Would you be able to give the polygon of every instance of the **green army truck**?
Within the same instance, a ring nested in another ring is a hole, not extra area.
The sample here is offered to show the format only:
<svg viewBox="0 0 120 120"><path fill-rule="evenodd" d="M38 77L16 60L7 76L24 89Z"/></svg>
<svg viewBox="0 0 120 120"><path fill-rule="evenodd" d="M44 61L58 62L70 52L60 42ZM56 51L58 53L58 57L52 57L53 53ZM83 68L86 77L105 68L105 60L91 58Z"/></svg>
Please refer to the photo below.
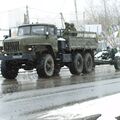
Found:
<svg viewBox="0 0 120 120"><path fill-rule="evenodd" d="M0 57L1 61L2 59L1 66L1 73L4 78L9 79L13 79L17 77L19 69L23 68L25 70L29 70L36 69L37 73L39 77L50 77L54 75L59 74L61 67L66 66L67 66L72 74L78 75L81 73L87 73L91 72L94 68L94 51L96 50L98 42L97 43L97 38L95 33L87 32L76 32L76 34L72 34L75 32L70 31L67 36L63 36L62 34L64 30L57 30L56 26L55 25L47 24L29 24L27 25L23 25L18 27L18 32L16 37L9 37L3 41L3 47L2 54Z"/></svg>

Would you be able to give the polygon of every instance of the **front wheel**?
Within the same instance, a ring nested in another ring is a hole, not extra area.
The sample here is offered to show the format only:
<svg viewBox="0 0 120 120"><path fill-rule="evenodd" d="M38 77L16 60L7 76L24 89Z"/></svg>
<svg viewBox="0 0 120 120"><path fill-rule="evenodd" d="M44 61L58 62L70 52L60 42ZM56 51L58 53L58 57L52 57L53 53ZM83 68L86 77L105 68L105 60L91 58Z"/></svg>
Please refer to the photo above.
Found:
<svg viewBox="0 0 120 120"><path fill-rule="evenodd" d="M73 55L73 60L71 64L69 65L69 69L72 74L80 75L78 74L82 73L83 69L83 58L81 54L79 53L77 53Z"/></svg>
<svg viewBox="0 0 120 120"><path fill-rule="evenodd" d="M53 76L54 72L54 62L53 58L51 54L44 54L44 56L43 54L41 58L38 62L37 69L37 73L39 77L49 77Z"/></svg>
<svg viewBox="0 0 120 120"><path fill-rule="evenodd" d="M1 64L1 73L4 78L9 79L13 79L17 77L18 73L18 68L13 64L11 63L13 62L6 61L2 61Z"/></svg>

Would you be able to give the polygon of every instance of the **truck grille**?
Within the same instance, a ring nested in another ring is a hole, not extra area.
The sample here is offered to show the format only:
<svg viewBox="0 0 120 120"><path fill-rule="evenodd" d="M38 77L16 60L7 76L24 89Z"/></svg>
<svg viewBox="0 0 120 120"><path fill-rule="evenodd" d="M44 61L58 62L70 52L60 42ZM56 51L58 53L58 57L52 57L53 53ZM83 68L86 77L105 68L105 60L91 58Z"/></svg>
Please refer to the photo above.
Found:
<svg viewBox="0 0 120 120"><path fill-rule="evenodd" d="M19 42L4 42L4 50L7 52L15 52L19 51Z"/></svg>

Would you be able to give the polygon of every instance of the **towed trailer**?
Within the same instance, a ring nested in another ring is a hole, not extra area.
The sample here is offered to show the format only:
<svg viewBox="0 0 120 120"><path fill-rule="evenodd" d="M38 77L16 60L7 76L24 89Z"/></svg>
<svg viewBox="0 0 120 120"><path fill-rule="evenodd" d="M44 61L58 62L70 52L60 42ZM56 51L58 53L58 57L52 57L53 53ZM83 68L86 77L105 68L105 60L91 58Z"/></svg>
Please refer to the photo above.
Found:
<svg viewBox="0 0 120 120"><path fill-rule="evenodd" d="M115 49L111 49L111 51L105 50L100 52L95 55L95 65L106 65L104 64L114 65L114 67L116 70L120 70L120 52L118 51L114 48Z"/></svg>

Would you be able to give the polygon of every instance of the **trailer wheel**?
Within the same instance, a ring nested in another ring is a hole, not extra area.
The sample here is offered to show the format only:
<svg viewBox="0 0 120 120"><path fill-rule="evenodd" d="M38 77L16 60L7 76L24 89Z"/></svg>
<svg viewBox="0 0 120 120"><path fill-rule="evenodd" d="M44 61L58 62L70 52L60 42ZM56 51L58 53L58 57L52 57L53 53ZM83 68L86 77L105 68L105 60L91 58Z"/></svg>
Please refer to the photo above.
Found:
<svg viewBox="0 0 120 120"><path fill-rule="evenodd" d="M83 58L81 54L80 53L76 53L78 54L73 55L73 60L71 64L69 65L69 69L72 74L80 75L78 74L82 73L83 69Z"/></svg>
<svg viewBox="0 0 120 120"><path fill-rule="evenodd" d="M116 56L118 57L115 57L114 62L114 66L116 70L120 70L120 57Z"/></svg>
<svg viewBox="0 0 120 120"><path fill-rule="evenodd" d="M54 72L54 61L52 55L48 54L44 54L41 58L42 59L38 61L38 64L36 69L37 71L38 76L41 77L49 77L53 76Z"/></svg>
<svg viewBox="0 0 120 120"><path fill-rule="evenodd" d="M1 63L1 73L4 78L9 79L13 79L17 77L18 73L18 69L19 68L15 67L16 66L12 64L8 61L3 60Z"/></svg>
<svg viewBox="0 0 120 120"><path fill-rule="evenodd" d="M84 64L83 73L90 73L93 69L93 61L92 57L90 53L86 53L84 57Z"/></svg>

